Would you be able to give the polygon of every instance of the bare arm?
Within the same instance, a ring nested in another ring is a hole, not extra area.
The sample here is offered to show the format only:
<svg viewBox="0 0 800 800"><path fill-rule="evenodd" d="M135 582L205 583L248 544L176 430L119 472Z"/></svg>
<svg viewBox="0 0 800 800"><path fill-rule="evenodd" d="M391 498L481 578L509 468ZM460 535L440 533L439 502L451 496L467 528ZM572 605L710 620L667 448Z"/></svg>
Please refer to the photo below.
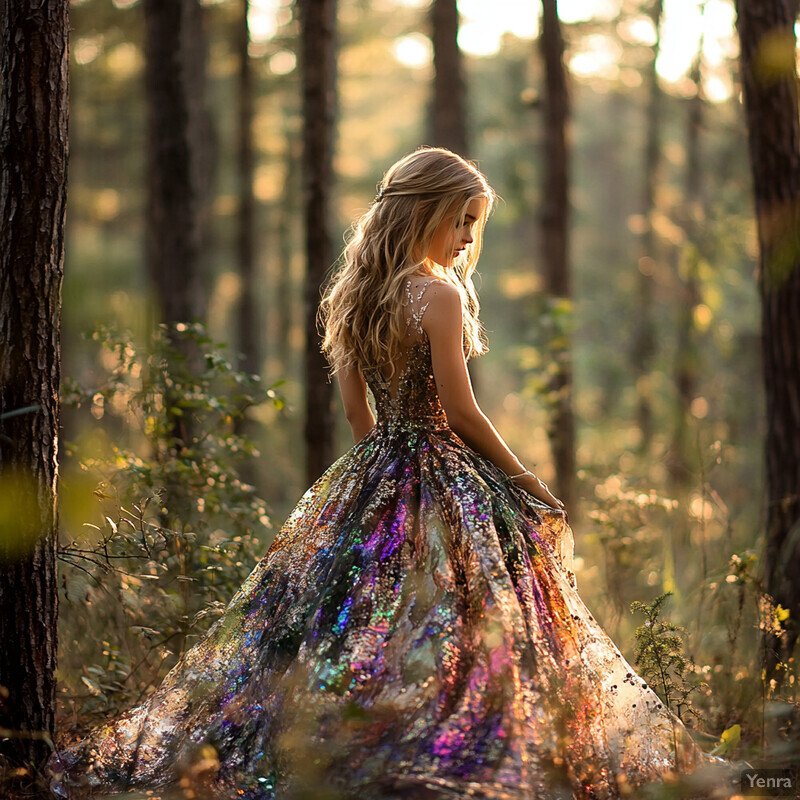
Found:
<svg viewBox="0 0 800 800"><path fill-rule="evenodd" d="M456 288L437 282L429 287L426 293L427 309L421 322L430 342L433 370L440 399L450 426L471 448L491 461L508 476L525 472L526 468L505 442L478 405L473 392L462 347L463 325L461 303ZM556 507L564 507L538 478L529 473L515 480L519 485L547 504Z"/></svg>
<svg viewBox="0 0 800 800"><path fill-rule="evenodd" d="M367 399L366 383L359 369L351 369L339 371L338 376L339 386L346 417L351 428L354 442L358 443L369 431L375 425L375 419Z"/></svg>

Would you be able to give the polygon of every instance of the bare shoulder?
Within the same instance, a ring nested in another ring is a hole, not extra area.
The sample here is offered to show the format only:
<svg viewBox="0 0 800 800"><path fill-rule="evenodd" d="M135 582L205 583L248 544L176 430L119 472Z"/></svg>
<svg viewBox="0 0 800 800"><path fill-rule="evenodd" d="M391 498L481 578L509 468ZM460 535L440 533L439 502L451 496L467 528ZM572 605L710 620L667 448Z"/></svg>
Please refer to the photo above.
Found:
<svg viewBox="0 0 800 800"><path fill-rule="evenodd" d="M431 306L435 305L442 307L453 306L457 304L460 308L461 300L460 295L457 288L450 283L446 281L438 279L432 279L425 285L425 301Z"/></svg>
<svg viewBox="0 0 800 800"><path fill-rule="evenodd" d="M429 334L456 327L460 330L462 323L462 307L460 295L456 287L445 281L435 280L429 284L425 293L426 312L422 320L423 329Z"/></svg>

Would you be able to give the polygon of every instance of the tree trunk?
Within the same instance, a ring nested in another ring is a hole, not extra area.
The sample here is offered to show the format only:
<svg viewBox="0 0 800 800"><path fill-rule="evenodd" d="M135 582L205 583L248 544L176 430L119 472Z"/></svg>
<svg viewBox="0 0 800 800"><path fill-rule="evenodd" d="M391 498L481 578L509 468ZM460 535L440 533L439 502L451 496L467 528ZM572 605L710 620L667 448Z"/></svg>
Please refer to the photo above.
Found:
<svg viewBox="0 0 800 800"><path fill-rule="evenodd" d="M259 322L262 317L257 310L257 290L255 274L255 201L253 186L254 156L252 126L253 116L253 72L249 53L250 37L248 22L249 0L241 0L242 16L239 27L238 47L240 60L239 83L239 146L238 157L239 179L239 208L238 259L241 287L238 321L239 349L242 356L241 367L247 373L260 374L261 368Z"/></svg>
<svg viewBox="0 0 800 800"><path fill-rule="evenodd" d="M641 433L640 450L646 452L653 437L653 397L651 381L652 363L656 348L656 335L653 317L654 311L654 285L653 276L658 265L657 239L653 223L656 201L656 193L661 163L661 134L663 95L659 85L656 64L660 49L660 27L663 10L663 0L652 0L648 12L656 33L656 41L652 48L652 58L645 75L648 95L642 200L643 231L641 237L641 254L638 273L639 301L632 353L633 371L637 378L637 423Z"/></svg>
<svg viewBox="0 0 800 800"><path fill-rule="evenodd" d="M330 207L332 186L334 133L336 110L336 0L300 0L302 31L302 76L303 84L305 213L307 270L305 291L306 373L306 409L305 436L307 448L307 482L312 483L334 460L334 423L333 384L327 379L326 361L320 350L320 339L316 324L317 312L325 275L333 260Z"/></svg>
<svg viewBox="0 0 800 800"><path fill-rule="evenodd" d="M301 204L300 168L302 157L301 148L297 146L293 131L287 129L284 134L286 143L285 154L285 169L282 191L275 212L277 218L275 224L277 241L278 273L276 284L275 322L274 328L277 359L280 366L280 374L288 376L293 359L292 332L298 318L294 274L295 243L297 239L296 222Z"/></svg>
<svg viewBox="0 0 800 800"><path fill-rule="evenodd" d="M765 449L766 471L766 503L765 588L782 607L790 611L785 635L777 637L768 628L764 639L766 676L780 682L786 674L778 662L787 661L798 638L800 613L800 582L796 579L800 568L800 142L794 24L798 13L798 0L737 0L737 24L741 46L741 66L760 251L758 280L762 303L762 351L767 421Z"/></svg>
<svg viewBox="0 0 800 800"><path fill-rule="evenodd" d="M684 491L690 487L692 478L688 419L695 394L699 368L699 359L695 313L700 300L698 269L700 255L699 224L705 216L702 201L702 173L700 137L704 112L701 68L702 58L702 38L691 72L691 78L695 88L694 95L688 99L688 111L686 125L686 166L683 201L680 220L685 234L685 243L678 267L678 315L676 353L674 371L677 396L672 441L667 465L670 477L670 483L675 491Z"/></svg>
<svg viewBox="0 0 800 800"><path fill-rule="evenodd" d="M197 355L191 341L176 334L173 328L176 324L205 320L207 290L205 270L207 255L210 251L211 125L205 106L205 75L206 45L203 27L203 11L198 0L144 0L145 32L145 100L147 108L147 143L146 264L152 290L157 321L168 325L172 346L181 359L191 364ZM178 455L193 438L194 421L189 414L174 417L173 454ZM181 515L180 504L187 502L182 485L167 486L167 502L173 514ZM167 396L164 402L171 407L175 406L175 397Z"/></svg>
<svg viewBox="0 0 800 800"><path fill-rule="evenodd" d="M433 0L430 7L430 22L434 68L433 94L428 109L428 137L430 145L445 147L464 157L468 155L466 95L462 54L458 45L459 17L457 0ZM472 358L468 364L468 370L475 395L480 399L482 386L480 363Z"/></svg>
<svg viewBox="0 0 800 800"><path fill-rule="evenodd" d="M1 0L2 44L0 51L0 160L3 176L0 186L0 643L0 756L17 765L40 764L50 753L47 739L54 735L57 640L57 511L56 506L59 422L60 330L68 144L68 64L69 0L47 0L34 4Z"/></svg>
<svg viewBox="0 0 800 800"><path fill-rule="evenodd" d="M683 247L676 249L676 348L673 368L676 394L673 410L671 440L666 457L670 492L682 509L688 509L695 473L691 466L698 463L690 433L691 405L695 395L699 368L698 334L695 321L695 313L700 301L698 270L700 255L700 221L702 210L700 134L704 107L701 73L703 42L702 36L690 74L696 92L687 101L686 140L686 165L683 202L678 211L678 220L684 229L685 239ZM662 591L680 592L678 565L685 563L690 554L692 524L687 513L678 515L663 538ZM705 580L707 570L705 542L701 542L699 551L702 574Z"/></svg>
<svg viewBox="0 0 800 800"><path fill-rule="evenodd" d="M544 151L542 159L542 200L541 223L544 289L550 299L560 303L571 303L571 278L568 246L570 214L568 190L569 184L569 149L567 139L569 104L564 56L564 44L558 15L557 0L543 0L542 30L540 37L540 49L544 64L544 89L542 100L544 127ZM566 343L555 343L550 356L556 359L558 369L551 382L550 389L556 400L550 425L550 435L557 479L557 493L569 509L573 510L575 465L575 429L572 405L572 374L569 335L565 330Z"/></svg>
<svg viewBox="0 0 800 800"><path fill-rule="evenodd" d="M430 18L433 48L434 69L433 97L429 109L429 140L431 145L445 147L463 156L467 155L468 144L467 139L466 94L463 73L463 61L457 40L459 25L459 16L456 0L434 0L431 5Z"/></svg>
<svg viewBox="0 0 800 800"><path fill-rule="evenodd" d="M210 123L205 106L205 43L202 24L202 9L197 0L145 0L145 83L148 118L148 176L146 259L159 321L169 324L205 318L205 292L202 260L208 251L210 177L212 170Z"/></svg>

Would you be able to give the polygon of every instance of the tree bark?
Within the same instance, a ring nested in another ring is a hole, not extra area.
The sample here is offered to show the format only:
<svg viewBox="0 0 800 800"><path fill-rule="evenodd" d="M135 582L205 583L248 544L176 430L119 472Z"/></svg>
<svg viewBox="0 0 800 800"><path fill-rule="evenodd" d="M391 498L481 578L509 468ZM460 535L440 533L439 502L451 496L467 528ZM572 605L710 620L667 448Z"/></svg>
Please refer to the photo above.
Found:
<svg viewBox="0 0 800 800"><path fill-rule="evenodd" d="M766 531L764 566L765 588L780 605L790 611L785 634L777 636L768 629L764 637L766 674L780 683L786 673L779 663L788 661L800 632L800 582L796 581L800 565L800 133L794 27L798 12L798 0L737 0L737 25L741 46L741 69L753 180L758 236L760 249L758 281L762 304L762 351L767 421L765 448L766 474Z"/></svg>
<svg viewBox="0 0 800 800"><path fill-rule="evenodd" d="M643 231L641 237L641 255L638 274L639 302L632 353L633 371L637 378L637 423L641 433L640 450L646 452L653 437L653 402L651 380L652 364L656 349L656 335L653 317L654 309L654 285L653 278L658 262L658 244L653 223L656 201L656 192L661 164L661 137L663 94L659 84L656 65L660 49L660 27L663 10L663 0L652 0L647 13L650 17L656 33L656 41L652 48L652 58L645 74L648 96L646 127L646 138L643 169L642 205Z"/></svg>
<svg viewBox="0 0 800 800"><path fill-rule="evenodd" d="M69 0L47 0L34 4L0 0L2 25L0 117L0 357L0 643L0 756L17 765L40 765L50 752L47 739L54 735L57 640L57 515L56 502L58 463L61 299L68 148L68 74Z"/></svg>
<svg viewBox="0 0 800 800"><path fill-rule="evenodd" d="M282 190L275 212L276 217L275 226L277 242L278 275L276 285L275 324L274 328L277 359L282 374L288 374L293 357L291 333L298 317L294 273L295 243L297 239L296 222L302 202L301 171L302 151L291 128L287 125L284 134L286 144L284 154L285 167Z"/></svg>
<svg viewBox="0 0 800 800"><path fill-rule="evenodd" d="M291 215L289 209L285 207L289 194L285 181L281 197L282 201L275 210L276 220L275 228L277 240L277 277L275 287L275 302L273 306L275 315L275 353L277 362L280 366L281 374L286 374L291 360L290 332L294 324L292 282L292 271L293 241L291 227Z"/></svg>
<svg viewBox="0 0 800 800"><path fill-rule="evenodd" d="M433 48L434 72L433 95L429 110L429 139L431 145L445 147L463 156L467 155L468 146L467 135L466 92L463 71L463 59L458 44L459 15L456 0L433 0L430 11L430 20Z"/></svg>
<svg viewBox="0 0 800 800"><path fill-rule="evenodd" d="M542 28L540 38L540 49L544 65L544 89L542 97L544 128L544 151L542 161L542 197L541 224L544 288L549 298L564 303L571 303L571 281L569 251L569 181L570 157L567 133L569 106L566 71L564 63L564 44L558 13L557 0L542 0ZM558 368L549 387L556 400L550 427L550 437L557 478L557 492L569 510L573 509L575 465L575 428L572 404L572 380L571 347L569 341L556 343L550 355L556 359ZM566 330L563 335L570 338Z"/></svg>
<svg viewBox="0 0 800 800"><path fill-rule="evenodd" d="M327 378L326 363L320 349L320 339L316 323L318 307L325 275L333 260L330 207L333 177L333 154L336 106L336 0L300 0L302 31L302 60L304 140L303 166L305 191L305 234L307 265L305 292L306 371L306 406L305 437L307 448L307 480L310 484L334 461L334 388Z"/></svg>
<svg viewBox="0 0 800 800"><path fill-rule="evenodd" d="M458 44L459 18L457 0L433 0L430 7L430 23L434 69L433 92L428 110L428 140L430 145L447 148L464 157L468 157L467 109L466 86L464 76L463 57ZM467 363L474 394L480 399L482 386L480 365L477 359L472 359Z"/></svg>
<svg viewBox="0 0 800 800"><path fill-rule="evenodd" d="M672 488L681 491L690 487L692 478L688 421L692 402L694 398L699 370L699 357L695 319L695 312L700 301L698 266L700 256L699 223L705 217L702 199L701 130L703 125L704 103L701 68L702 62L702 38L690 74L696 92L687 100L688 108L686 124L686 168L684 186L684 198L680 214L685 236L685 243L678 267L678 293L677 297L678 315L676 351L674 373L677 396L674 412L674 423L671 446L667 464Z"/></svg>
<svg viewBox="0 0 800 800"><path fill-rule="evenodd" d="M211 165L211 127L205 104L205 39L203 34L202 9L197 0L145 0L145 80L148 136L146 264L155 296L158 320L168 324L203 319L205 315L204 254L208 252L209 204Z"/></svg>
<svg viewBox="0 0 800 800"><path fill-rule="evenodd" d="M252 126L253 118L253 71L249 53L250 35L248 22L249 0L241 0L242 16L239 27L238 47L240 60L239 81L239 147L238 151L239 193L238 263L241 286L238 321L239 349L242 356L241 366L244 371L251 374L260 374L261 366L259 327L258 321L261 317L257 310L257 290L255 274L255 198L253 189L254 155Z"/></svg>

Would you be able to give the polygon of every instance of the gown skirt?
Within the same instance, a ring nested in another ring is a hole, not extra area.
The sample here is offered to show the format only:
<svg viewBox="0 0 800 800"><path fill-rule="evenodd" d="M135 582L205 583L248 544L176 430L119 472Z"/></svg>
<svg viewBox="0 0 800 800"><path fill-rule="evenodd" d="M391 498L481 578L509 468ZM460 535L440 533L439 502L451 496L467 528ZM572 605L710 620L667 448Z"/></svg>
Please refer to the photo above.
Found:
<svg viewBox="0 0 800 800"><path fill-rule="evenodd" d="M516 485L449 428L433 380L429 348L424 339L410 353L395 396L379 371L365 371L379 420L367 436L335 462L301 498L270 547L208 633L186 653L147 700L50 758L51 786L58 797L85 797L172 786L209 755L214 768L203 796L255 800L437 798L516 800L632 797L632 790L669 772L692 772L705 758L684 727L629 664L580 599L572 570L572 534L564 511L547 506Z"/></svg>

